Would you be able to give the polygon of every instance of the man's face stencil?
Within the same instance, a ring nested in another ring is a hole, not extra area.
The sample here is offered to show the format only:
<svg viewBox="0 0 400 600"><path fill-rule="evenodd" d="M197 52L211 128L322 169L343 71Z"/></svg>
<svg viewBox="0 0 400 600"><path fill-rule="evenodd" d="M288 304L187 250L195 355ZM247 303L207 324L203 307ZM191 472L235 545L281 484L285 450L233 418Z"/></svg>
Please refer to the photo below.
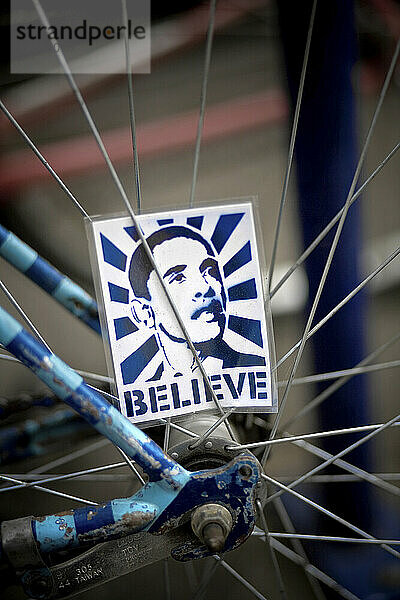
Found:
<svg viewBox="0 0 400 600"><path fill-rule="evenodd" d="M222 335L225 323L225 296L217 263L215 259L209 256L206 249L201 242L183 237L179 237L162 242L154 248L154 258L163 277L164 282L170 292L191 339L194 344L212 340ZM172 339L178 341L184 341L184 337L178 323L165 299L165 294L155 272L151 271L148 282L148 288L151 298L150 305L153 310L156 328L160 329Z"/></svg>

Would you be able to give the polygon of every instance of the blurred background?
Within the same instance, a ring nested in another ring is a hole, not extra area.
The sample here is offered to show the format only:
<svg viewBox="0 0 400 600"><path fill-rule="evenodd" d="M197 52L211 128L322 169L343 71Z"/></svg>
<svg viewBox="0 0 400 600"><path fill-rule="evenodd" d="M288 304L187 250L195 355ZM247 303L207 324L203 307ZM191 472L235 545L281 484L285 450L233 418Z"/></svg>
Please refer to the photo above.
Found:
<svg viewBox="0 0 400 600"><path fill-rule="evenodd" d="M225 199L256 196L267 266L270 260L287 161L289 140L312 3L262 0L218 0L195 203L212 203ZM289 190L283 216L272 288L344 203L400 30L400 3L390 0L344 2L318 2ZM135 106L144 211L186 206L189 201L209 10L208 2L152 2L152 74L134 76ZM4 52L1 98L90 215L123 212L122 202L72 93L63 76L11 76ZM88 291L94 293L84 223L79 213L5 118L1 118L0 221ZM320 319L397 248L400 235L400 173L397 153L375 178L349 212L314 322ZM394 336L399 328L400 268L395 260L307 343L297 377L350 368ZM2 260L0 275L55 352L74 368L107 374L102 340ZM290 432L299 433L384 422L397 414L399 369L392 368L355 377L317 409L293 423ZM126 76L78 75L77 80L129 197L135 201ZM305 545L309 558L361 598L398 598L400 575L381 549L310 543ZM299 490L376 536L395 537L398 526L398 496L359 482L304 484ZM272 298L276 355L281 357L300 339L333 237L333 232ZM144 598L191 598L207 562L190 568L169 564L171 595L165 587L165 564L156 565L96 590L92 596L122 598L134 588ZM400 73L397 65L380 114L356 189L400 141L399 96ZM40 438L33 447L26 438L27 458L9 461L4 450L2 471L16 477L98 440L87 432L65 428L61 442L46 438L42 457ZM244 548L226 556L229 563L269 599L280 597L269 556L261 539L251 539ZM400 449L394 427L348 456L349 462L374 473L392 474L390 482L397 486ZM1 519L65 509L67 501L31 490L0 494ZM124 468L101 480L72 480L51 486L95 500L129 494L132 488ZM285 443L272 452L267 468L272 476L288 482L320 461L311 454ZM4 360L0 361L1 396L12 399L23 392L41 393L43 388L23 367ZM338 535L349 532L285 496L286 507L299 531ZM121 460L109 443L79 458L50 468L49 472L62 473ZM216 598L226 592L233 598L252 598L254 594L219 567L204 598ZM314 597L303 571L280 557L289 599ZM293 386L282 423L286 422L330 384ZM334 454L358 438L345 435L316 445ZM399 348L394 343L372 362L396 361ZM279 382L288 378L293 356L278 371ZM252 422L248 436L257 439L268 434ZM273 509L269 515L271 531L283 530ZM1 9L3 38L7 40L7 9ZM5 429L29 417L25 415L3 421ZM45 410L37 407L32 419L42 418ZM15 314L3 295L0 304ZM23 597L13 588L9 598Z"/></svg>

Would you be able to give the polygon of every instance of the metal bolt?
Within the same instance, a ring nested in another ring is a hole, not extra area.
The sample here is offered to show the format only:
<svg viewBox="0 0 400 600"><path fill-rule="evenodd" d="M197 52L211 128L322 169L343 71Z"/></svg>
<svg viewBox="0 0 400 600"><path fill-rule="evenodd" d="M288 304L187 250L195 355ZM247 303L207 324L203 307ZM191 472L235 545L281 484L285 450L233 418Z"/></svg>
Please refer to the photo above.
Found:
<svg viewBox="0 0 400 600"><path fill-rule="evenodd" d="M239 469L239 472L241 476L245 478L249 478L252 474L253 472L250 466L246 465L242 465Z"/></svg>
<svg viewBox="0 0 400 600"><path fill-rule="evenodd" d="M178 457L179 456L177 452L173 452L171 455L171 459L172 458L176 460Z"/></svg>
<svg viewBox="0 0 400 600"><path fill-rule="evenodd" d="M216 504L206 504L197 508L192 514L191 523L193 531L202 542L208 547L210 551L214 553L223 551L226 539L231 531L233 523L231 515L228 509L223 506Z"/></svg>
<svg viewBox="0 0 400 600"><path fill-rule="evenodd" d="M203 528L202 535L203 540L205 544L211 552L217 553L222 551L224 547L226 538L224 534L224 530L219 523L209 523Z"/></svg>
<svg viewBox="0 0 400 600"><path fill-rule="evenodd" d="M212 441L206 441L204 445L205 448L207 449L211 449L213 446Z"/></svg>

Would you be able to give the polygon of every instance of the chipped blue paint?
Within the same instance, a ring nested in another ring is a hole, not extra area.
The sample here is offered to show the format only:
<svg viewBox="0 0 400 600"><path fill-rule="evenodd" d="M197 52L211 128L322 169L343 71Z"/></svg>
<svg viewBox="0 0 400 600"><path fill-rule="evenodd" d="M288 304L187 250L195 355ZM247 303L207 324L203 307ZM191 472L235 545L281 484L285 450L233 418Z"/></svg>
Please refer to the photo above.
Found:
<svg viewBox="0 0 400 600"><path fill-rule="evenodd" d="M16 236L0 225L0 237L3 241L0 246L0 255L22 272L28 270L35 261L38 256L37 252L36 252Z"/></svg>
<svg viewBox="0 0 400 600"><path fill-rule="evenodd" d="M116 523L123 520L124 516L129 515L134 515L135 512L140 512L148 518L148 520L153 519L156 513L157 509L154 505L147 503L142 503L135 501L131 498L126 499L115 499L111 501L111 507L114 520Z"/></svg>
<svg viewBox="0 0 400 600"><path fill-rule="evenodd" d="M75 391L83 382L83 378L79 375L54 355L42 357L41 366L36 372L37 376L43 381L62 399L66 398L69 394L71 390ZM24 339L26 344L26 335Z"/></svg>
<svg viewBox="0 0 400 600"><path fill-rule="evenodd" d="M226 506L233 516L234 526L225 543L225 552L238 547L250 534L254 526L255 519L254 494L255 488L260 476L260 465L253 455L248 453L237 457L229 464L216 470L193 472L190 480L182 491L160 513L159 517L147 527L149 532L165 532L169 528L179 526L186 513L205 503L218 503ZM174 557L180 560L188 560L209 555L208 549L202 547L192 551L188 548L183 555ZM245 478L240 475L240 468L245 465L250 467L252 472L250 476Z"/></svg>
<svg viewBox="0 0 400 600"><path fill-rule="evenodd" d="M32 526L33 534L38 543L39 547L42 552L50 552L56 550L61 550L67 547L73 548L79 545L73 514L60 514L32 520Z"/></svg>
<svg viewBox="0 0 400 600"><path fill-rule="evenodd" d="M52 293L52 296L71 312L76 316L82 320L93 329L99 333L100 333L100 328L97 313L97 305L94 299L78 285L65 276Z"/></svg>
<svg viewBox="0 0 400 600"><path fill-rule="evenodd" d="M150 480L138 493L129 498L113 500L101 506L89 506L45 517L33 519L32 524L34 534L43 552L104 541L143 530L153 533L162 533L179 526L193 509L204 503L217 502L226 506L232 513L234 526L226 541L225 550L236 548L249 536L254 525L254 490L260 475L260 466L252 454L243 454L233 459L230 464L211 471L189 472L170 458L145 434L124 417L99 394L87 386L80 376L26 332L13 318L0 308L0 342L39 377L61 398L100 432L121 448L147 472ZM198 543L193 547L187 547L176 559L181 560L206 556L210 553L204 546L198 547ZM251 474L247 477L240 475L240 467L245 465L251 468Z"/></svg>
<svg viewBox="0 0 400 600"><path fill-rule="evenodd" d="M64 511L57 514L32 519L32 528L34 536L42 553L48 553L105 541L140 531L149 521L153 519L156 512L155 507L147 503L137 503L128 498L114 500L99 506L94 505L69 511Z"/></svg>
<svg viewBox="0 0 400 600"><path fill-rule="evenodd" d="M67 548L73 548L95 542L105 541L143 530L155 519L163 507L153 505L152 503L140 501L137 495L129 498L115 499L100 506L92 505L43 517L33 519L32 526L34 536L38 543L41 552L46 553L57 551ZM178 491L170 492L167 503L177 495ZM154 488L154 484L148 488L148 495L151 495Z"/></svg>
<svg viewBox="0 0 400 600"><path fill-rule="evenodd" d="M23 329L13 318L0 308L0 342L13 354L27 366L63 400L76 411L101 433L107 437L138 462L148 474L151 481L164 480L174 489L180 489L186 482L189 476L188 472L170 458L143 432L131 423L99 394L90 388L83 382L82 378ZM14 338L10 340L10 330L14 334Z"/></svg>
<svg viewBox="0 0 400 600"><path fill-rule="evenodd" d="M77 317L98 333L101 333L98 315L97 305L94 299L79 286L61 273L37 254L34 250L12 233L0 225L0 255L11 264L37 284Z"/></svg>
<svg viewBox="0 0 400 600"><path fill-rule="evenodd" d="M250 534L254 525L254 490L260 474L259 466L254 456L249 454L234 458L230 464L215 470L193 472L184 486L180 489L174 489L163 480L148 483L132 497L113 500L100 506L89 506L33 520L33 531L42 553L105 541L140 531L147 531L151 533L164 533L182 524L191 512L200 504L216 502L226 506L231 512L233 518L234 526L226 541L225 551L237 548ZM198 544L194 547L187 547L181 555L174 556L178 560L186 560L208 556L210 551ZM239 470L245 465L251 468L252 474L248 477L242 477Z"/></svg>

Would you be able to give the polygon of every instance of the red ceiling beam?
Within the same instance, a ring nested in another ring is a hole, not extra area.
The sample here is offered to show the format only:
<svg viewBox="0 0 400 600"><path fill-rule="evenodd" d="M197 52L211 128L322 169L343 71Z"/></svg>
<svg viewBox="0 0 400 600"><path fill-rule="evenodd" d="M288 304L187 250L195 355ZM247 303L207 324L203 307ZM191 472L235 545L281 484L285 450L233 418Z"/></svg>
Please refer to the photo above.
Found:
<svg viewBox="0 0 400 600"><path fill-rule="evenodd" d="M59 118L61 109L78 108L75 97L66 79L61 80L50 75L39 77L17 85L13 88L2 98L6 106L21 125L25 127L31 123L34 127L55 118ZM158 62L187 49L197 44L204 43L209 21L209 12L207 4L201 4L193 9L161 22L152 25L152 68ZM244 19L247 14L265 5L268 0L219 0L215 18L215 27L216 33ZM105 85L109 86L120 81L124 77L125 57L123 50L118 44L114 44L114 53L121 61L119 74L92 74L79 77L79 86L86 98L102 93ZM12 132L12 127L4 115L0 114L0 130L3 135Z"/></svg>
<svg viewBox="0 0 400 600"><path fill-rule="evenodd" d="M288 109L285 95L280 90L271 90L207 107L202 138L203 144L259 127L264 127L282 120L287 117ZM139 156L141 160L149 159L161 154L172 153L194 146L198 117L198 110L166 118L138 126L137 133ZM104 161L93 137L86 135L41 146L40 150L56 172L63 178L105 169ZM49 173L29 148L4 155L0 164L0 186L3 197L32 184L50 181ZM131 137L129 127L124 127L105 132L102 137L112 161L119 166L130 163L132 159Z"/></svg>

